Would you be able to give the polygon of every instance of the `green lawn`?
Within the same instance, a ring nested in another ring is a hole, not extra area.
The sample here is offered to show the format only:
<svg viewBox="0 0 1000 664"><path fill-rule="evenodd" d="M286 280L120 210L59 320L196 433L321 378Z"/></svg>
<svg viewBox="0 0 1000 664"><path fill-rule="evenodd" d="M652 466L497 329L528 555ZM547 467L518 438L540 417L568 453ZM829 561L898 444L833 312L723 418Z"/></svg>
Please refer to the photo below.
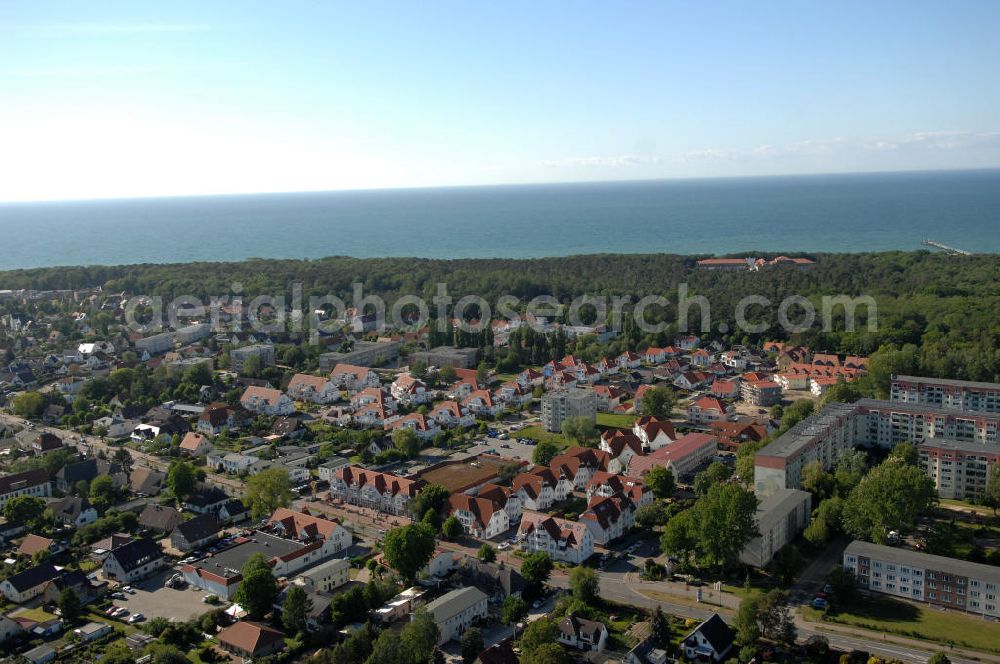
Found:
<svg viewBox="0 0 1000 664"><path fill-rule="evenodd" d="M862 597L838 613L824 613L805 606L801 609L804 619L816 622L828 622L842 624L945 644L952 642L956 645L989 652L1000 652L1000 624L985 621L972 615L941 611L887 598Z"/></svg>
<svg viewBox="0 0 1000 664"><path fill-rule="evenodd" d="M43 622L58 617L53 614L47 612L40 608L28 608L17 612L17 616L26 618L40 622Z"/></svg>
<svg viewBox="0 0 1000 664"><path fill-rule="evenodd" d="M600 426L628 429L631 429L637 417L631 414L607 413L597 413L596 418L596 424Z"/></svg>
<svg viewBox="0 0 1000 664"><path fill-rule="evenodd" d="M523 428L517 432L517 436L531 439L540 442L547 440L552 442L559 446L561 450L571 446L568 440L560 433L553 433L545 431L540 425L534 425Z"/></svg>

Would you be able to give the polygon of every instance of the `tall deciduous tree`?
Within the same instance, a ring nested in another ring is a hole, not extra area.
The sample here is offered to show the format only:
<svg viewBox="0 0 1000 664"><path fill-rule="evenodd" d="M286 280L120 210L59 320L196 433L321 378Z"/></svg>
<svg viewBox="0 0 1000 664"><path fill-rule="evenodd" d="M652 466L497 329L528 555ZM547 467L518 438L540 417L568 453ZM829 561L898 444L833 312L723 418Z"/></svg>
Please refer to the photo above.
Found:
<svg viewBox="0 0 1000 664"><path fill-rule="evenodd" d="M197 485L197 474L193 465L185 461L175 461L170 465L167 476L167 484L176 498L180 501L194 493Z"/></svg>
<svg viewBox="0 0 1000 664"><path fill-rule="evenodd" d="M676 482L672 471L668 468L664 466L653 466L645 476L645 483L657 498L668 498L672 496L676 488Z"/></svg>
<svg viewBox="0 0 1000 664"><path fill-rule="evenodd" d="M526 585L526 592L531 597L537 595L548 580L554 567L551 559L547 553L543 551L539 551L531 554L525 558L521 568L521 573Z"/></svg>
<svg viewBox="0 0 1000 664"><path fill-rule="evenodd" d="M599 579L596 573L590 568L583 566L576 566L571 570L569 580L574 598L588 604L594 601L599 596Z"/></svg>
<svg viewBox="0 0 1000 664"><path fill-rule="evenodd" d="M386 559L390 566L409 582L414 580L417 574L427 563L433 554L435 547L435 531L425 523L415 523L391 530L386 534L383 548Z"/></svg>
<svg viewBox="0 0 1000 664"><path fill-rule="evenodd" d="M255 553L247 561L241 569L242 580L234 598L235 602L244 608L252 619L261 619L269 612L277 595L277 584L266 558L260 553Z"/></svg>
<svg viewBox="0 0 1000 664"><path fill-rule="evenodd" d="M645 391L642 397L641 410L643 415L660 418L664 418L670 416L676 404L677 399L675 393L670 389L666 387L658 386Z"/></svg>
<svg viewBox="0 0 1000 664"><path fill-rule="evenodd" d="M843 522L845 530L856 537L883 544L890 531L909 532L915 527L919 517L937 501L937 495L933 480L919 468L901 463L892 459L887 460L869 472L851 492L844 505L843 512Z"/></svg>
<svg viewBox="0 0 1000 664"><path fill-rule="evenodd" d="M306 626L306 622L312 603L305 591L297 585L291 585L282 604L282 610L281 621L284 628L292 634L304 632Z"/></svg>
<svg viewBox="0 0 1000 664"><path fill-rule="evenodd" d="M260 519L270 515L278 508L288 506L294 498L290 479L288 473L281 468L271 467L248 478L245 491L244 502L250 509L254 519Z"/></svg>

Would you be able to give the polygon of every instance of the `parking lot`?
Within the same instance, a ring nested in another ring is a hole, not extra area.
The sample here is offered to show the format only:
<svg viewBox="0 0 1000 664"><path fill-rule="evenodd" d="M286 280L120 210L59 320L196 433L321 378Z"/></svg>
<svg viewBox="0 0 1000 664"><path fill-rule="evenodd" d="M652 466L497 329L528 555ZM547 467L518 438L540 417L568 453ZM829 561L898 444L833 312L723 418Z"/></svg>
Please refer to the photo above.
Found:
<svg viewBox="0 0 1000 664"><path fill-rule="evenodd" d="M188 587L181 590L164 587L164 582L178 571L172 568L131 586L135 589L135 594L125 594L125 599L116 599L112 602L117 606L126 607L132 614L141 613L147 618L161 617L176 621L185 621L199 616L215 607L201 601L208 592Z"/></svg>

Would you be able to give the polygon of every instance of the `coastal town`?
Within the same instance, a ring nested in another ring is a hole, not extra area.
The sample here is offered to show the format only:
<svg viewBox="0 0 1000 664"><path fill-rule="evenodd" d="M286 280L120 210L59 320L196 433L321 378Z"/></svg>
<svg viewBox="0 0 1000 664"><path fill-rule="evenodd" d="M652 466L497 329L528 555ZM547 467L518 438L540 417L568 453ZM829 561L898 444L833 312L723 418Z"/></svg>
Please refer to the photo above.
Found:
<svg viewBox="0 0 1000 664"><path fill-rule="evenodd" d="M283 333L218 332L196 316L155 334L128 332L123 311L128 294L93 291L7 291L0 328L0 463L2 638L5 650L29 662L226 662L613 662L659 664L670 661L942 661L997 661L1000 569L1000 385L898 374L882 355L852 356L784 341L738 343L685 333L652 342L604 325L576 326L532 316L489 321L489 335L441 334L425 329L374 330L366 313L350 310L316 349ZM229 308L230 324L248 317L248 310Z"/></svg>

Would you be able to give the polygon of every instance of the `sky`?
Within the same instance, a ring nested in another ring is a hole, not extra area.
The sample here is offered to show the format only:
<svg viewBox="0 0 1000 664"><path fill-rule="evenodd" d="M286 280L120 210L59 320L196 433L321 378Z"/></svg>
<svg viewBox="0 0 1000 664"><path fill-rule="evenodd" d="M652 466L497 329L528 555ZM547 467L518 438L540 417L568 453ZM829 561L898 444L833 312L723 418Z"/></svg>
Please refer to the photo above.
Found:
<svg viewBox="0 0 1000 664"><path fill-rule="evenodd" d="M994 0L838 2L543 1L311 2L240 1L58 2L0 1L0 201L436 186L999 167L1000 159L999 3Z"/></svg>

